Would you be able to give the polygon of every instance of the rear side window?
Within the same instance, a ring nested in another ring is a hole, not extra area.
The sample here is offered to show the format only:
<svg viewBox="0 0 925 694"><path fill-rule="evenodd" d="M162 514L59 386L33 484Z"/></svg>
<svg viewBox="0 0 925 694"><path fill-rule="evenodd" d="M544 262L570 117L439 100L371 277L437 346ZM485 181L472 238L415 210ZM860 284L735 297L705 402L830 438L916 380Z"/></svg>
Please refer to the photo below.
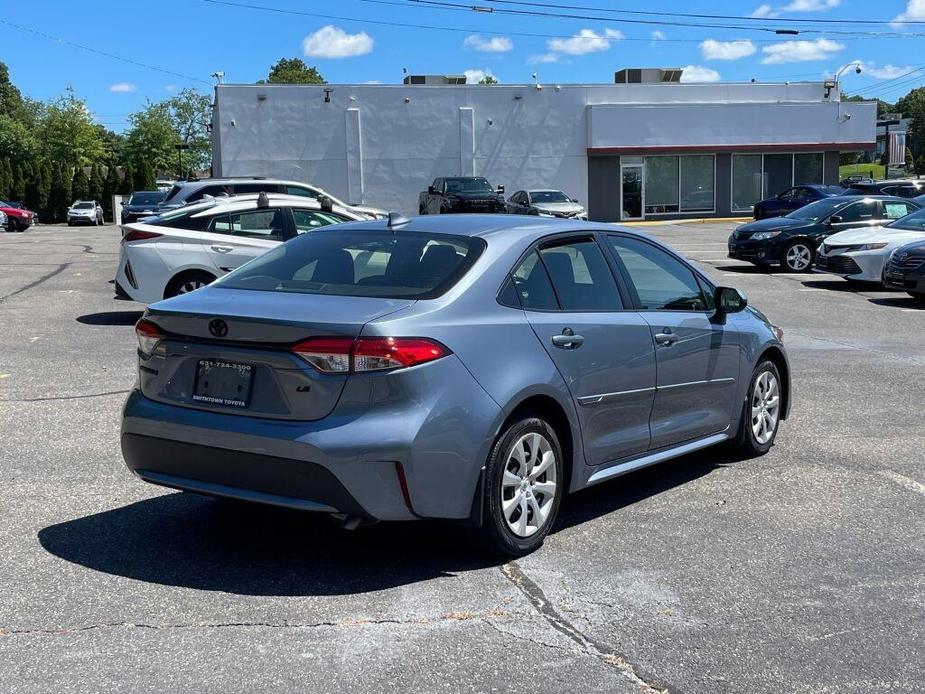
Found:
<svg viewBox="0 0 925 694"><path fill-rule="evenodd" d="M540 254L550 278L561 309L567 311L617 310L623 308L614 278L598 244L592 240L584 240L540 249Z"/></svg>
<svg viewBox="0 0 925 694"><path fill-rule="evenodd" d="M708 303L693 271L675 257L651 244L633 238L608 236L607 243L622 263L636 291L642 310L703 311L708 309Z"/></svg>
<svg viewBox="0 0 925 694"><path fill-rule="evenodd" d="M909 214L917 209L912 205L903 202L885 201L884 200L883 205L884 212L883 216L889 219L898 219Z"/></svg>
<svg viewBox="0 0 925 694"><path fill-rule="evenodd" d="M262 192L273 193L277 193L281 191L281 186L277 184L272 184L264 182L257 182L253 183L243 183L235 184L234 187L235 194L250 194Z"/></svg>
<svg viewBox="0 0 925 694"><path fill-rule="evenodd" d="M289 185L285 187L285 193L289 195L308 197L313 199L317 199L317 194L313 191L303 187Z"/></svg>
<svg viewBox="0 0 925 694"><path fill-rule="evenodd" d="M192 193L184 201L188 203L202 199L204 196L209 195L213 197L217 197L223 195L228 195L229 193L228 187L223 185L214 185L210 186L206 186Z"/></svg>
<svg viewBox="0 0 925 694"><path fill-rule="evenodd" d="M468 271L485 248L484 240L471 237L413 232L394 234L388 231L339 231L322 229L315 233L303 234L263 255L221 279L221 286L228 288L329 295L419 299L435 298L448 290Z"/></svg>
<svg viewBox="0 0 925 694"><path fill-rule="evenodd" d="M515 270L512 276L517 295L523 308L537 310L558 310L559 306L547 272L536 251L529 254Z"/></svg>
<svg viewBox="0 0 925 694"><path fill-rule="evenodd" d="M279 209L264 209L260 210L221 215L214 217L210 227L210 231L237 236L282 241L285 226L284 211Z"/></svg>
<svg viewBox="0 0 925 694"><path fill-rule="evenodd" d="M332 213L317 210L299 209L293 209L292 212L296 230L300 234L325 226L349 221L346 217Z"/></svg>

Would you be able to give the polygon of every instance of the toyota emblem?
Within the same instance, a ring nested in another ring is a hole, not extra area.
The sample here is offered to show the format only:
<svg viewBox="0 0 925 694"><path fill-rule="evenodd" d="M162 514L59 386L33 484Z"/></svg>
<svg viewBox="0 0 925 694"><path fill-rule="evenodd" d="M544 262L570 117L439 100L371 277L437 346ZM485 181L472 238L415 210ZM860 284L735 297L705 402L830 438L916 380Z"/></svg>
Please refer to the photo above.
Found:
<svg viewBox="0 0 925 694"><path fill-rule="evenodd" d="M211 321L208 326L210 332L214 337L223 338L228 334L228 325L224 320L216 318Z"/></svg>

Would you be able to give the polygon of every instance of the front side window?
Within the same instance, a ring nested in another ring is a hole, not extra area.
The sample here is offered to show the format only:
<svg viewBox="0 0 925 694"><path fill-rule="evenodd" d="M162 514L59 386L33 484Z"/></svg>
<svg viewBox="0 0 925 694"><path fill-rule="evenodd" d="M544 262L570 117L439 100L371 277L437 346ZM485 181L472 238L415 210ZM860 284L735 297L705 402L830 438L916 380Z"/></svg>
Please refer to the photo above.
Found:
<svg viewBox="0 0 925 694"><path fill-rule="evenodd" d="M260 210L214 216L209 231L236 236L278 241L283 240L284 226L284 212L279 209L264 209Z"/></svg>
<svg viewBox="0 0 925 694"><path fill-rule="evenodd" d="M598 244L592 240L583 240L541 249L540 254L550 278L561 310L569 311L619 310L623 307L614 278Z"/></svg>
<svg viewBox="0 0 925 694"><path fill-rule="evenodd" d="M862 202L853 203L835 213L840 218L842 222L856 222L870 220L875 218L877 214L877 201L871 200L860 201Z"/></svg>
<svg viewBox="0 0 925 694"><path fill-rule="evenodd" d="M456 283L472 266L485 248L485 241L473 237L426 233L394 234L385 230L338 230L322 229L316 232L303 234L277 247L222 278L219 283L226 288L308 294L377 297L401 299L430 299L441 295Z"/></svg>
<svg viewBox="0 0 925 694"><path fill-rule="evenodd" d="M349 221L348 219L339 215L333 213L316 210L302 209L293 209L292 212L296 230L300 234L328 225Z"/></svg>
<svg viewBox="0 0 925 694"><path fill-rule="evenodd" d="M646 242L626 237L608 236L606 242L622 263L636 291L642 310L703 311L708 310L708 303L693 271L683 263L668 253Z"/></svg>

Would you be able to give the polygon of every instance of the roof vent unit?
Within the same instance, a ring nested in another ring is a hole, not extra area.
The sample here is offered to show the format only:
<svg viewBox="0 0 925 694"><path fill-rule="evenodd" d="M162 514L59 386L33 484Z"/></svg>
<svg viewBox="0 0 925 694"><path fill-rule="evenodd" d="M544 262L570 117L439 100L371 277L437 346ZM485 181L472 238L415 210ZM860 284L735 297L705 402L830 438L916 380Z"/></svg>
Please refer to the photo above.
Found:
<svg viewBox="0 0 925 694"><path fill-rule="evenodd" d="M430 86L437 85L465 85L467 82L465 75L406 75L403 80L403 84L408 85L426 85Z"/></svg>
<svg viewBox="0 0 925 694"><path fill-rule="evenodd" d="M617 84L641 84L664 83L679 83L683 69L679 68L627 68L615 72L613 81Z"/></svg>

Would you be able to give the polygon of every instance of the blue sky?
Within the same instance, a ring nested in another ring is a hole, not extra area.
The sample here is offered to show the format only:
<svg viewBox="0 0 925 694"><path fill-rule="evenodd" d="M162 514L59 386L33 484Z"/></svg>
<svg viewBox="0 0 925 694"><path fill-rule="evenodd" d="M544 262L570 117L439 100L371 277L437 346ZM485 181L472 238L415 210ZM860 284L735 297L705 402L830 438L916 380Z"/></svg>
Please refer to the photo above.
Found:
<svg viewBox="0 0 925 694"><path fill-rule="evenodd" d="M537 4L468 0L496 10L490 13L404 0L228 0L229 5L201 0L161 0L157 3L109 2L82 3L46 0L30 3L8 3L0 20L4 60L8 63L13 81L31 98L52 99L70 85L83 97L99 120L116 131L126 128L126 115L187 85L208 91L213 71L224 70L227 82L252 82L265 76L270 65L281 57L301 57L332 82L400 82L403 67L414 73L490 73L504 83L529 82L534 71L542 82L609 82L620 67L681 66L696 81L816 80L855 59L864 62L864 72L844 77L844 90L893 100L925 82L925 69L902 78L925 61L925 0L808 0L699 2L692 0L628 0L618 3L601 0L534 0ZM602 10L540 7L551 4L624 10L762 17L764 22L609 13ZM503 14L504 10L586 15L592 19ZM752 29L801 29L799 37ZM804 20L860 20L859 24L820 24ZM232 4L264 6L284 12L250 9ZM647 21L691 24L687 26L634 23ZM465 0L438 0L448 5L466 4ZM100 52L91 52L69 44L80 44Z"/></svg>

